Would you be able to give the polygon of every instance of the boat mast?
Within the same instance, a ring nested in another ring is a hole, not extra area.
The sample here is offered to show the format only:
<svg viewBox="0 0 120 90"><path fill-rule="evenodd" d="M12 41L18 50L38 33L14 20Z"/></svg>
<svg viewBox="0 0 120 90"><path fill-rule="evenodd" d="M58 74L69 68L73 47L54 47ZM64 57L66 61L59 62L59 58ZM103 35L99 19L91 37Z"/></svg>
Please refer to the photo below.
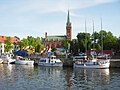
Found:
<svg viewBox="0 0 120 90"><path fill-rule="evenodd" d="M95 49L95 42L94 31L94 19L93 21L93 52Z"/></svg>
<svg viewBox="0 0 120 90"><path fill-rule="evenodd" d="M87 56L87 33L86 22L86 18L85 21L85 52Z"/></svg>
<svg viewBox="0 0 120 90"><path fill-rule="evenodd" d="M102 17L101 19L101 42L102 46L101 44L102 48L102 56L103 54L103 36L102 25Z"/></svg>

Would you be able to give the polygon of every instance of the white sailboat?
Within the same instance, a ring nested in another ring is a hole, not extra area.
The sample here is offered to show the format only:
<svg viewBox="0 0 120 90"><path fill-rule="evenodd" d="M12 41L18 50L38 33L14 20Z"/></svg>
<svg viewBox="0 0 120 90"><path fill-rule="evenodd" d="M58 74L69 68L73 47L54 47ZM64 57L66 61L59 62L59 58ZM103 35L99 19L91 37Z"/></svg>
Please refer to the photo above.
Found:
<svg viewBox="0 0 120 90"><path fill-rule="evenodd" d="M101 60L98 60L97 58L94 57L94 55L92 55L92 59L87 59L87 56L86 55L85 56L76 56L73 58L73 61L74 61L74 67L76 68L76 67L79 67L79 68L97 68L97 69L109 68L110 65L110 60L109 59L101 59ZM94 38L94 21L93 21L93 38ZM85 31L86 31L86 21L85 21ZM93 51L94 51L94 48L95 46L93 45ZM103 29L101 28L101 30ZM102 23L102 21L101 22ZM102 46L103 47L103 45ZM101 25L102 25L102 24ZM102 26L101 26L102 27ZM103 49L103 48L102 48Z"/></svg>

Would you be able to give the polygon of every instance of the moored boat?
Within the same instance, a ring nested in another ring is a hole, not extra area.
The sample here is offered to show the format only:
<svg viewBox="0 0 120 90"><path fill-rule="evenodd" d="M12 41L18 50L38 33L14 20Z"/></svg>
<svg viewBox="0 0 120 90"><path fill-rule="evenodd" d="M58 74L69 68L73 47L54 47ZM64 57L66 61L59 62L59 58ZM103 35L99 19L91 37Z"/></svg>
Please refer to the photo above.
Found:
<svg viewBox="0 0 120 90"><path fill-rule="evenodd" d="M95 58L91 59L87 59L87 56L77 56L76 58L76 55L73 59L74 63L74 67L85 68L93 68L100 69L109 68L110 64L110 60L108 59L103 59L99 60Z"/></svg>
<svg viewBox="0 0 120 90"><path fill-rule="evenodd" d="M56 59L56 56L52 55L52 56L45 58L40 58L39 63L38 61L38 65L43 66L58 66L62 67L63 66L63 62L59 59Z"/></svg>
<svg viewBox="0 0 120 90"><path fill-rule="evenodd" d="M3 61L0 57L0 64L4 62Z"/></svg>
<svg viewBox="0 0 120 90"><path fill-rule="evenodd" d="M26 59L22 58L19 57L15 62L15 64L26 65L33 65L34 63L34 61L30 60L29 61L26 57Z"/></svg>
<svg viewBox="0 0 120 90"><path fill-rule="evenodd" d="M86 50L87 52L87 39L85 34L85 50L86 55L79 56L75 56L73 59L74 63L74 67L87 68L101 68L99 69L105 68L109 68L110 64L110 59L108 59L107 55L105 59L101 58L100 60L96 58L95 51L94 52L95 48L95 44L94 29L94 20L93 22L93 33L92 37L93 41L93 49L91 53L91 57L93 58L88 58L87 55L88 57ZM103 38L101 39L102 41L102 56L103 54ZM86 19L85 22L85 33L87 32L86 27ZM101 31L102 29L102 20L101 22ZM103 37L103 34L100 36Z"/></svg>
<svg viewBox="0 0 120 90"><path fill-rule="evenodd" d="M1 57L3 65L4 64L10 64L15 62L16 60L11 57L13 56L9 55L2 55Z"/></svg>

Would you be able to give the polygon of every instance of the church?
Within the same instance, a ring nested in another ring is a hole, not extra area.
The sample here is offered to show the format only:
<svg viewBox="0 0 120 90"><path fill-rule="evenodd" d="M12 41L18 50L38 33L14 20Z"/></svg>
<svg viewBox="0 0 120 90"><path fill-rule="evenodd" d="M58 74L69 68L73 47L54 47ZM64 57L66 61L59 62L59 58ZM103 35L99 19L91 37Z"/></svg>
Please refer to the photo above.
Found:
<svg viewBox="0 0 120 90"><path fill-rule="evenodd" d="M45 38L44 45L49 48L59 48L63 46L63 41L66 40L70 40L71 42L72 38L72 26L70 20L69 9L68 12L67 18L66 29L66 35L63 35L59 36L61 35L48 36L47 32L45 32Z"/></svg>

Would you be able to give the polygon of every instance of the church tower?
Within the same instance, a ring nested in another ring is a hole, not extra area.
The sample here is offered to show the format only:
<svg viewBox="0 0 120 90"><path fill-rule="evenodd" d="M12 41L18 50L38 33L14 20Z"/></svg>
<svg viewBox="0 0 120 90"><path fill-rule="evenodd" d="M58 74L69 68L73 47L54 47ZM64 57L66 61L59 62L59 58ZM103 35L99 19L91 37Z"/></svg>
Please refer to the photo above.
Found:
<svg viewBox="0 0 120 90"><path fill-rule="evenodd" d="M66 26L66 36L67 40L72 40L72 28L70 20L69 11L68 9L68 13Z"/></svg>

